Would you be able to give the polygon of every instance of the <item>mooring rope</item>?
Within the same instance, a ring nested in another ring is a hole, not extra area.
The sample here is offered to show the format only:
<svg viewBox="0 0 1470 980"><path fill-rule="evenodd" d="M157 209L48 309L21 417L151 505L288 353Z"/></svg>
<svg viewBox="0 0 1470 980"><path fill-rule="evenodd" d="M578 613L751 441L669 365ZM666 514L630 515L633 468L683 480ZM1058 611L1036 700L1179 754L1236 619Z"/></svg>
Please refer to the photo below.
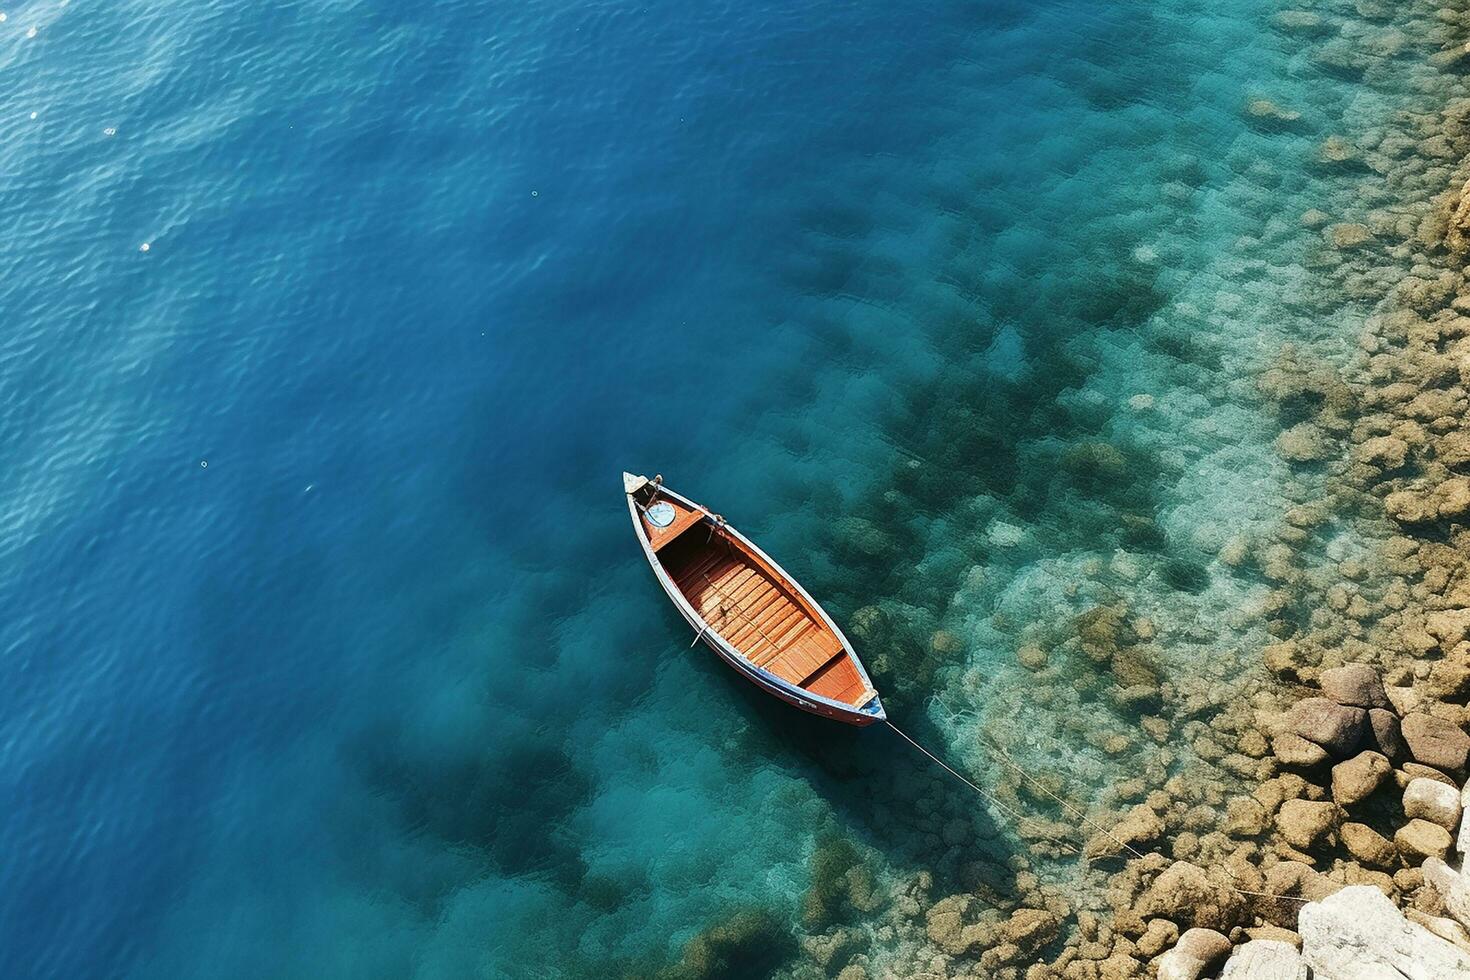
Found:
<svg viewBox="0 0 1470 980"><path fill-rule="evenodd" d="M1032 777L987 736L991 746L1019 776L1038 788L1088 826L1105 835L1140 861L1148 856L1119 838L1106 828L1099 825ZM885 720L888 727L912 746L970 789L990 802L1019 824L1025 816L979 786L950 766L899 728L890 720ZM1243 895L1304 904L1310 899L1247 889L1232 885L1220 885L1225 889ZM1042 837L1072 853L1086 856L1075 845L1043 832ZM1218 866L1233 878L1240 881L1234 870L1224 865ZM1168 858L1160 852L1149 852L1162 857Z"/></svg>
<svg viewBox="0 0 1470 980"><path fill-rule="evenodd" d="M885 720L888 727L916 749L972 790L990 802L1007 815L1018 822L1025 820L1025 815L1014 809L955 770L900 729L890 720ZM1082 853L1071 843L1043 832L1043 837L1070 853L1077 854Z"/></svg>

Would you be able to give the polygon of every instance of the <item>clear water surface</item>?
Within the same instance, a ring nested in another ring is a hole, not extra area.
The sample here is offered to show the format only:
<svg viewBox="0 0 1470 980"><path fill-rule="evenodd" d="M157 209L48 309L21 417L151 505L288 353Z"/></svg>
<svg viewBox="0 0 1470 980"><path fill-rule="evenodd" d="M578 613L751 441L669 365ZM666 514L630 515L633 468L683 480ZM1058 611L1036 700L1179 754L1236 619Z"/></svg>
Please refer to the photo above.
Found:
<svg viewBox="0 0 1470 980"><path fill-rule="evenodd" d="M895 717L966 759L977 741L924 705L932 692L973 711L1013 667L1026 627L1083 609L1073 573L1106 562L1162 623L1248 602L1264 588L1212 560L1220 530L1272 519L1273 429L1229 384L1310 320L1288 297L1308 286L1298 214L1342 192L1309 161L1325 134L1392 109L1395 91L1313 66L1260 0L887 2L118 2L33 1L6 8L0 31L1 256L0 679L0 939L12 976L543 976L657 969L734 910L759 908L799 933L820 848L852 840L887 881L973 853L1005 883L1008 830L970 800L947 800L898 741L792 716L715 665L659 596L627 527L619 471L659 472L755 537L843 619L876 604L894 626L864 650ZM1261 96L1302 115L1279 126L1243 110ZM1210 638L1195 636L1166 670L1213 657ZM1079 733L1058 730L1083 768L1102 758ZM959 831L933 833L934 807Z"/></svg>

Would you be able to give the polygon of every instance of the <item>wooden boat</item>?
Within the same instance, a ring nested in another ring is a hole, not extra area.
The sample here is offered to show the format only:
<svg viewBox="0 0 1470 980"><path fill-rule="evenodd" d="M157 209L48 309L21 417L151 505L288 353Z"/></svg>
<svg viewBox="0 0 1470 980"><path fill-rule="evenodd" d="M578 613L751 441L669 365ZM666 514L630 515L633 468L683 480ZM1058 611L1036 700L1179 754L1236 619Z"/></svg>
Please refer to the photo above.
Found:
<svg viewBox="0 0 1470 980"><path fill-rule="evenodd" d="M887 719L880 700L852 646L826 612L779 565L716 514L663 486L661 476L652 480L625 472L622 477L630 515L647 559L664 591L703 641L740 674L764 690L805 711L861 727Z"/></svg>

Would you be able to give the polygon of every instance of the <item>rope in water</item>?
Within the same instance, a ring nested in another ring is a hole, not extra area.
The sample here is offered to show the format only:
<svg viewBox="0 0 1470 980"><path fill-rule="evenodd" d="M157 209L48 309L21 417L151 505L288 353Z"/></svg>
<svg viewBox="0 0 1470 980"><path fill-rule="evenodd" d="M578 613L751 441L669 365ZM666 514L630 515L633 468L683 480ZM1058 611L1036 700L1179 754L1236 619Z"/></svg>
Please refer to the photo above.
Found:
<svg viewBox="0 0 1470 980"><path fill-rule="evenodd" d="M987 737L993 749L1016 774L1055 801L1084 824L1103 834L1138 859L1143 859L1147 856L1086 816L1083 812L1060 797L1029 774L991 739ZM887 720L888 727L912 746L966 786L990 802L1019 823L1024 816L958 772L895 725L891 720ZM1232 885L1223 885L1226 889L1242 895L1306 904L1309 899L1247 889ZM1082 853L1071 843L1043 833L1047 840L1075 854ZM1226 873L1239 880L1234 871L1227 866L1219 865Z"/></svg>
<svg viewBox="0 0 1470 980"><path fill-rule="evenodd" d="M972 790L986 799L1007 815L1019 822L1025 819L1024 815L974 783L954 769L900 729L890 720L886 720L887 726L898 735L920 752ZM1050 835L1042 834L1046 839L1069 852L1075 854L1081 853L1072 843Z"/></svg>

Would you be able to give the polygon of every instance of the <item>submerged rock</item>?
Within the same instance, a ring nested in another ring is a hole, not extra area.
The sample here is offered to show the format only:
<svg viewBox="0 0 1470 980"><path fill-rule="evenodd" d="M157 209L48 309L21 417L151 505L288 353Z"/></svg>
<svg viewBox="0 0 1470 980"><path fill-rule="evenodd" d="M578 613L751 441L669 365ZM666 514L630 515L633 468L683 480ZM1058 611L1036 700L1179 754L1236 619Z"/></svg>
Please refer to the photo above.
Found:
<svg viewBox="0 0 1470 980"><path fill-rule="evenodd" d="M929 908L925 916L926 932L930 940L943 951L952 955L960 955L970 951L973 947L987 941L987 930L979 923L965 921L974 904L973 897L963 894L957 894L942 899Z"/></svg>
<svg viewBox="0 0 1470 980"><path fill-rule="evenodd" d="M1270 826L1270 815L1261 803L1250 797L1237 797L1228 804L1224 823L1222 827L1223 832L1234 837L1257 837Z"/></svg>
<svg viewBox="0 0 1470 980"><path fill-rule="evenodd" d="M1048 665L1048 656L1045 650L1033 644L1024 644L1017 650L1017 658L1020 665L1031 671L1041 671Z"/></svg>
<svg viewBox="0 0 1470 980"><path fill-rule="evenodd" d="M1372 232L1366 225L1354 223L1340 223L1329 226L1325 231L1324 235L1327 241L1336 249L1349 249L1356 248L1365 244L1374 238Z"/></svg>
<svg viewBox="0 0 1470 980"><path fill-rule="evenodd" d="M1403 468L1408 458L1410 446L1402 439L1391 435L1371 438L1357 446L1355 454L1359 460L1386 472L1390 472Z"/></svg>
<svg viewBox="0 0 1470 980"><path fill-rule="evenodd" d="M847 624L849 631L861 640L870 643L881 643L887 640L891 631L891 625L887 614L878 606L870 605L858 609L852 616Z"/></svg>
<svg viewBox="0 0 1470 980"><path fill-rule="evenodd" d="M1128 814L1106 833L1098 833L1088 840L1084 852L1086 856L1095 858L1116 855L1122 852L1124 844L1134 846L1147 845L1161 838L1166 830L1164 822L1153 809L1145 803L1140 803L1131 808Z"/></svg>
<svg viewBox="0 0 1470 980"><path fill-rule="evenodd" d="M1332 453L1331 445L1320 428L1310 423L1301 423L1286 430L1279 435L1276 442L1277 449L1284 458L1296 462L1312 462L1328 458Z"/></svg>
<svg viewBox="0 0 1470 980"><path fill-rule="evenodd" d="M1292 124L1301 121L1301 113L1294 110L1285 109L1269 99L1261 98L1254 98L1247 101L1245 111L1248 118L1259 123L1273 124Z"/></svg>
<svg viewBox="0 0 1470 980"><path fill-rule="evenodd" d="M1340 166L1357 162L1360 158L1360 151L1348 141L1340 136L1331 135L1318 148L1318 159L1320 163L1330 166Z"/></svg>
<svg viewBox="0 0 1470 980"><path fill-rule="evenodd" d="M1177 923L1205 929L1228 929L1235 925L1242 911L1241 896L1232 889L1212 881L1202 868L1180 860L1162 872L1139 899L1135 910L1143 917L1163 917Z"/></svg>
<svg viewBox="0 0 1470 980"><path fill-rule="evenodd" d="M1331 216L1319 209L1313 208L1303 213L1300 218L1301 225L1310 229L1320 229L1331 222Z"/></svg>
<svg viewBox="0 0 1470 980"><path fill-rule="evenodd" d="M1319 976L1333 980L1380 980L1397 975L1416 980L1465 980L1470 977L1470 954L1412 922L1375 886L1359 885L1348 887L1323 900L1306 904L1299 913L1299 932L1303 941L1302 958Z"/></svg>
<svg viewBox="0 0 1470 980"><path fill-rule="evenodd" d="M1024 953L1032 952L1049 944L1057 937L1060 924L1059 916L1050 911L1028 908L1015 910L1009 919L999 928L999 938L1004 942L1012 943Z"/></svg>
<svg viewBox="0 0 1470 980"><path fill-rule="evenodd" d="M667 976L681 980L760 974L768 973L796 950L794 940L774 917L762 911L741 911L697 935L686 944L681 961L674 970L665 972Z"/></svg>
<svg viewBox="0 0 1470 980"><path fill-rule="evenodd" d="M1272 26L1284 33L1309 36L1320 36L1329 35L1336 32L1336 28L1318 13L1305 10L1281 10L1271 17Z"/></svg>
<svg viewBox="0 0 1470 980"><path fill-rule="evenodd" d="M1308 768L1315 767L1327 762L1331 757L1326 749L1300 736L1290 733L1276 735L1272 740L1272 751L1283 764Z"/></svg>

